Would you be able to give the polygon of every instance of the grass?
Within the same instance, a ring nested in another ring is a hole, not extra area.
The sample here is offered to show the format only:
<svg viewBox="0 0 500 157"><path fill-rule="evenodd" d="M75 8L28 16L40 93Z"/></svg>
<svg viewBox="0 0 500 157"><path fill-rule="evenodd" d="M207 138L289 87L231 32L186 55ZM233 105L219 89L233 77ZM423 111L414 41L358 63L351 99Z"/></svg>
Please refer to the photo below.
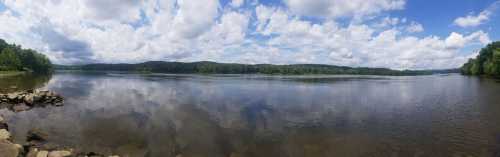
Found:
<svg viewBox="0 0 500 157"><path fill-rule="evenodd" d="M0 71L0 76L12 76L24 74L27 72L21 71Z"/></svg>

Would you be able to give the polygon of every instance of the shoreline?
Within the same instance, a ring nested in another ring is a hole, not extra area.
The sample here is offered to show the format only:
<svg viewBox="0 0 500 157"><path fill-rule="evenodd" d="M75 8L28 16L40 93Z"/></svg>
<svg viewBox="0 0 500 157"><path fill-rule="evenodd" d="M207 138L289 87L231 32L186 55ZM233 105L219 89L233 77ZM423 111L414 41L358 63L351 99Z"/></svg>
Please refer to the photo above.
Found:
<svg viewBox="0 0 500 157"><path fill-rule="evenodd" d="M9 126L6 119L0 114L0 156L3 157L120 157L115 155L107 156L93 152L78 152L76 149L65 146L58 145L47 140L49 135L37 129L31 129L26 136L25 144L15 143L11 136L12 135L9 130ZM54 92L34 90L27 90L27 91L4 94L0 94L0 109L7 109L15 113L26 111L38 107L46 107L50 106L59 107L63 106L64 101L62 97Z"/></svg>
<svg viewBox="0 0 500 157"><path fill-rule="evenodd" d="M21 75L26 74L28 73L24 71L0 71L0 77L13 76Z"/></svg>

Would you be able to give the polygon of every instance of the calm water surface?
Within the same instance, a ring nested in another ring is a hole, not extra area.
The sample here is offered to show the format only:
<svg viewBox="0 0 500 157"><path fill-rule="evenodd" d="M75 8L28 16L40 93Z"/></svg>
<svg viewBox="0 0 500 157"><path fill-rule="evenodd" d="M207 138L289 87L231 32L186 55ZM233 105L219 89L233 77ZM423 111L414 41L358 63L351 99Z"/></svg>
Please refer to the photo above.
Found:
<svg viewBox="0 0 500 157"><path fill-rule="evenodd" d="M65 97L65 107L37 108L26 112L14 113L4 109L0 113L8 118L16 142L22 142L29 129L38 128L48 133L51 141L85 150L134 156L163 157L349 157L485 157L500 156L500 80L457 75L402 77L349 76L307 76L287 77L248 75L164 75L65 73L58 73L38 80L33 86L55 91ZM19 81L0 79L2 89L10 88L9 82L19 85ZM23 80L26 84L31 81Z"/></svg>

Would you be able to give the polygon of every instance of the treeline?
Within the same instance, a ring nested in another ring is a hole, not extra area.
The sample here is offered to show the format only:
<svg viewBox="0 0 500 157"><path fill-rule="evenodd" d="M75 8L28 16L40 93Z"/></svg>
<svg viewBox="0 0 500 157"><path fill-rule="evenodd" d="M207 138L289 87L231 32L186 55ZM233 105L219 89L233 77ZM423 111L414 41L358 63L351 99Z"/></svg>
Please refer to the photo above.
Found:
<svg viewBox="0 0 500 157"><path fill-rule="evenodd" d="M95 71L129 71L142 72L161 73L184 74L196 73L207 74L266 74L289 75L321 74L341 74L364 75L392 75L396 76L411 75L427 75L437 73L448 73L455 72L458 70L418 71L406 70L402 71L383 68L357 68L342 66L311 64L280 65L262 64L251 65L245 64L231 64L227 63L203 62L183 63L185 62L172 62L152 61L138 64L93 64L73 66L56 65L55 68L61 70L72 70Z"/></svg>
<svg viewBox="0 0 500 157"><path fill-rule="evenodd" d="M481 50L478 57L474 59L469 59L469 61L462 66L461 70L462 74L469 75L483 75L496 76L496 77L500 76L500 41L497 41L492 43L481 49Z"/></svg>
<svg viewBox="0 0 500 157"><path fill-rule="evenodd" d="M2 39L0 39L0 71L28 71L38 73L48 73L52 70L52 65L49 59L44 55L33 50L29 49L24 49L20 47L22 46L7 43Z"/></svg>

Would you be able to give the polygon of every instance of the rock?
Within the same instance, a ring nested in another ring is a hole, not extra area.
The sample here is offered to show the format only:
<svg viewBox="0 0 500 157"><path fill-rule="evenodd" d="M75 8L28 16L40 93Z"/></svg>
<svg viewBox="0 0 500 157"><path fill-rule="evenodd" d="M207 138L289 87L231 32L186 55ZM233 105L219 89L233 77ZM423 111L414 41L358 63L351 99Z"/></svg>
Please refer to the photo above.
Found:
<svg viewBox="0 0 500 157"><path fill-rule="evenodd" d="M10 93L12 94L8 94L7 97L8 99L13 100L17 98L17 94L15 93Z"/></svg>
<svg viewBox="0 0 500 157"><path fill-rule="evenodd" d="M42 96L41 96L38 94L34 94L33 97L33 101L36 102L40 102L42 100Z"/></svg>
<svg viewBox="0 0 500 157"><path fill-rule="evenodd" d="M9 139L11 135L10 132L9 132L5 129L0 129L0 140L8 140Z"/></svg>
<svg viewBox="0 0 500 157"><path fill-rule="evenodd" d="M0 122L0 129L3 129L8 130L8 125L6 123L2 122Z"/></svg>
<svg viewBox="0 0 500 157"><path fill-rule="evenodd" d="M34 148L30 149L30 150L26 156L27 157L36 157L38 153L38 149L37 148Z"/></svg>
<svg viewBox="0 0 500 157"><path fill-rule="evenodd" d="M73 154L69 151L51 151L48 155L48 157L65 157L70 156Z"/></svg>
<svg viewBox="0 0 500 157"><path fill-rule="evenodd" d="M76 156L81 157L105 157L105 156L94 152L90 152L88 153L80 153Z"/></svg>
<svg viewBox="0 0 500 157"><path fill-rule="evenodd" d="M12 109L14 112L18 112L25 111L30 109L30 107L23 103L17 105L14 105L12 108Z"/></svg>
<svg viewBox="0 0 500 157"><path fill-rule="evenodd" d="M49 152L47 151L39 151L36 156L37 157L47 157Z"/></svg>
<svg viewBox="0 0 500 157"><path fill-rule="evenodd" d="M43 141L38 141L36 142L32 141L31 143L35 145L41 149L48 150L55 150L61 147L58 146L60 145L58 145L54 143Z"/></svg>
<svg viewBox="0 0 500 157"><path fill-rule="evenodd" d="M18 147L17 149L16 146L10 142L6 140L0 140L0 157L18 157L19 153Z"/></svg>
<svg viewBox="0 0 500 157"><path fill-rule="evenodd" d="M32 105L34 103L34 99L33 95L29 94L30 95L26 95L24 98L24 102L29 105Z"/></svg>
<svg viewBox="0 0 500 157"><path fill-rule="evenodd" d="M47 134L43 132L38 129L33 129L29 131L28 130L27 141L30 142L43 142L47 141L48 136Z"/></svg>
<svg viewBox="0 0 500 157"><path fill-rule="evenodd" d="M14 145L19 151L20 152L24 152L24 147L22 145L18 144L14 144Z"/></svg>

